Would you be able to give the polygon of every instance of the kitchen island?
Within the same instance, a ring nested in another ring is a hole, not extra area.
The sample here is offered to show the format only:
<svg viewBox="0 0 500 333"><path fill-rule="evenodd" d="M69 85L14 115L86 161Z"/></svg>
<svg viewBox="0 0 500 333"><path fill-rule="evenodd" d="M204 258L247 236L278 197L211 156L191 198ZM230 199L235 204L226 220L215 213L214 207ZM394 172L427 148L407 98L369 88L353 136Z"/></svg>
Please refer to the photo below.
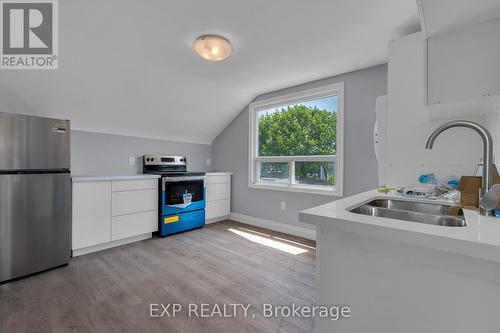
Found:
<svg viewBox="0 0 500 333"><path fill-rule="evenodd" d="M461 227L442 226L357 214L349 211L353 208L376 199L392 199L425 202L429 200L403 198L395 194L382 194L375 191L369 191L301 212L300 221L317 225L317 305L348 305L351 309L351 317L337 321L315 319L315 332L498 332L500 328L500 318L497 314L500 306L500 218L481 216L473 210L463 210L467 226ZM440 202L432 199L432 203Z"/></svg>

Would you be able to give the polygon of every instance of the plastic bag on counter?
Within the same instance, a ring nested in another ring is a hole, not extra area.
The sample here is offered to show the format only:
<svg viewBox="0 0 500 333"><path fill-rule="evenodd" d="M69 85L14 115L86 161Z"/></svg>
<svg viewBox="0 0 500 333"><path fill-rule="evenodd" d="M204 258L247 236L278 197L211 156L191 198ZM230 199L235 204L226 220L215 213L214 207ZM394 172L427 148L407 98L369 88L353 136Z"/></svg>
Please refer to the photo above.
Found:
<svg viewBox="0 0 500 333"><path fill-rule="evenodd" d="M432 197L435 196L435 187L432 185L426 185L428 186L416 187L412 187L400 188L396 191L403 196L409 197L426 198Z"/></svg>
<svg viewBox="0 0 500 333"><path fill-rule="evenodd" d="M457 187L459 182L459 178L455 176L447 176L449 177L439 178L436 185L437 189L438 189L443 192L447 192L455 190Z"/></svg>
<svg viewBox="0 0 500 333"><path fill-rule="evenodd" d="M435 184L437 181L437 179L434 173L429 173L427 174L423 174L419 176L418 181L423 184Z"/></svg>
<svg viewBox="0 0 500 333"><path fill-rule="evenodd" d="M441 199L449 201L455 203L459 203L460 199L460 192L457 190L451 190L441 195Z"/></svg>
<svg viewBox="0 0 500 333"><path fill-rule="evenodd" d="M436 190L437 194L441 193L445 193L456 189L459 182L459 178L453 175L438 178L434 173L429 173L427 174L423 174L419 176L418 181L426 187L430 188L432 187Z"/></svg>

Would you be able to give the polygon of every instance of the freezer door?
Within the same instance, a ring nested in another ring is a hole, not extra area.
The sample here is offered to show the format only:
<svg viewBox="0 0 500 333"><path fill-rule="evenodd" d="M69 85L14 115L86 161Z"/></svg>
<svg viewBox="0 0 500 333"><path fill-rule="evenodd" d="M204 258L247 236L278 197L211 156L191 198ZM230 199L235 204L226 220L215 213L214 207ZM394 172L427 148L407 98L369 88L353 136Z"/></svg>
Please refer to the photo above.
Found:
<svg viewBox="0 0 500 333"><path fill-rule="evenodd" d="M70 169L70 121L6 113L0 113L0 170L29 170L66 169Z"/></svg>
<svg viewBox="0 0 500 333"><path fill-rule="evenodd" d="M70 252L71 190L70 174L29 174L19 175L0 175L0 282L37 272L65 264L69 262Z"/></svg>

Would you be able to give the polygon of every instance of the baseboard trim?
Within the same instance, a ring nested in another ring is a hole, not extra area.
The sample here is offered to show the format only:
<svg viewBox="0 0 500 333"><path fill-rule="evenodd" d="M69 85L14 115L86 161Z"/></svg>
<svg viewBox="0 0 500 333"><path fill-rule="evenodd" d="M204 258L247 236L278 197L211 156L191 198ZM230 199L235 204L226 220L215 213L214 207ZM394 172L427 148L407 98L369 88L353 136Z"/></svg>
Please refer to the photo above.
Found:
<svg viewBox="0 0 500 333"><path fill-rule="evenodd" d="M301 237L312 240L316 240L316 231L311 229L301 227L288 224L255 217L237 213L231 212L229 216L229 219L234 221L268 229L292 235Z"/></svg>
<svg viewBox="0 0 500 333"><path fill-rule="evenodd" d="M109 242L88 247L77 249L72 249L72 256L75 257L95 252L115 247L135 242L147 239L152 238L152 233L148 233L146 234L140 235L127 238Z"/></svg>
<svg viewBox="0 0 500 333"><path fill-rule="evenodd" d="M225 216L210 218L205 220L205 223L208 224L218 222L225 220L229 218L229 215L225 215Z"/></svg>

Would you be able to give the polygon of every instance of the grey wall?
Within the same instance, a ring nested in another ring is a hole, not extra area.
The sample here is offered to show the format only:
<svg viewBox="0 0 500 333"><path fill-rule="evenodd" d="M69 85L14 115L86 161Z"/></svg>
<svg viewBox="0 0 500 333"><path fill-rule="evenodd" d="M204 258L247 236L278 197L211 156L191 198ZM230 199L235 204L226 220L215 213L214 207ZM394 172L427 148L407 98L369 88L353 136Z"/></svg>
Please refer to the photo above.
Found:
<svg viewBox="0 0 500 333"><path fill-rule="evenodd" d="M387 65L380 65L374 67L309 83L260 96L254 100L264 99L337 82L344 82L344 195L347 196L377 187L378 180L377 163L373 148L373 129L375 121L375 101L376 97L387 94ZM298 212L339 198L330 196L270 190L252 189L248 188L248 159L249 121L248 108L246 108L217 136L213 143L213 169L219 171L229 171L234 173L232 189L231 210L233 212L275 221L303 226L305 225L298 222ZM281 201L286 201L286 210L282 211L280 207Z"/></svg>
<svg viewBox="0 0 500 333"><path fill-rule="evenodd" d="M72 130L71 135L71 166L73 174L118 173L133 173L142 172L142 155L149 154L186 155L188 159L188 166L189 170L210 171L211 167L206 165L206 159L211 157L212 149L211 145L194 144L125 136ZM129 156L134 156L136 159L136 166L129 166Z"/></svg>

